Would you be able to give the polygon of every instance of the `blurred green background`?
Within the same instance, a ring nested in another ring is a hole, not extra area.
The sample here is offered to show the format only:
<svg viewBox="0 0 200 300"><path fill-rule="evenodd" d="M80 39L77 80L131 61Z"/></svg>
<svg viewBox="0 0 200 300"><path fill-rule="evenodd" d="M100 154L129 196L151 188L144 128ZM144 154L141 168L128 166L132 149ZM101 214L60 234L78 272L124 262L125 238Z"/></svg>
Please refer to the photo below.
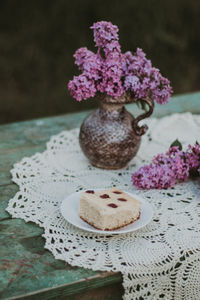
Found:
<svg viewBox="0 0 200 300"><path fill-rule="evenodd" d="M151 59L154 65L160 69L163 75L169 78L172 84L175 94L200 90L200 65L199 61L200 53L200 0L170 0L166 1L150 0L109 0L105 1L91 0L59 0L55 1L49 0L0 0L0 123L10 122L52 115L56 115L91 108L97 106L97 101L92 99L79 103L71 98L67 90L67 83L78 71L74 63L73 55L76 49L85 46L95 51L92 32L89 28L94 22L102 20L110 21L119 26L120 41L123 51L135 51L136 47L141 47L147 53L147 57Z"/></svg>

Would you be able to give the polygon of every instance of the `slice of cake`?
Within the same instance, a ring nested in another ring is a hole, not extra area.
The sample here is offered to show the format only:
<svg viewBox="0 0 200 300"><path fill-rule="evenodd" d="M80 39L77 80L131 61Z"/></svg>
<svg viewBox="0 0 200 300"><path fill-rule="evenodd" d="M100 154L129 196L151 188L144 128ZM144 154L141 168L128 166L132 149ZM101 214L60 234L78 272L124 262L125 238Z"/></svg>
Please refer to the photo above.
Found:
<svg viewBox="0 0 200 300"><path fill-rule="evenodd" d="M140 213L141 203L137 200L128 194L116 188L109 189L100 191L88 190L81 194L79 209L79 216L85 221L89 224L98 229L105 230L111 230L118 229L131 223L135 221L140 218Z"/></svg>

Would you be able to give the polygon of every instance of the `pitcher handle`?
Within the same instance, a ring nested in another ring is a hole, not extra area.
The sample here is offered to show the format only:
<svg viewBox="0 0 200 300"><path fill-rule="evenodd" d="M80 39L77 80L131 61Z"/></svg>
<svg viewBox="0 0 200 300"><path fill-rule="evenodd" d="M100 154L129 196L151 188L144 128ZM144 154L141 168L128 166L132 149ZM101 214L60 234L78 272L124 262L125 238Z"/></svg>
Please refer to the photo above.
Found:
<svg viewBox="0 0 200 300"><path fill-rule="evenodd" d="M147 112L140 115L136 118L134 120L132 125L135 132L138 136L141 136L146 133L146 132L148 128L148 126L146 125L140 126L142 127L138 126L138 122L148 117L153 113L154 105L154 101L150 98L145 98L141 100L144 101L147 105L148 103L149 109Z"/></svg>

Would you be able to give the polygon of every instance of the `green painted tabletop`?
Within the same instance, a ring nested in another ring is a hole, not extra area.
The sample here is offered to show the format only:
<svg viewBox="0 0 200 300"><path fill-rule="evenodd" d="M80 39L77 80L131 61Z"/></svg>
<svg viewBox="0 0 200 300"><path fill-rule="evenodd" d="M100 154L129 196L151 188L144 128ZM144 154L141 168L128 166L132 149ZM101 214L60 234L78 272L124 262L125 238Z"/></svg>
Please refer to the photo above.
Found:
<svg viewBox="0 0 200 300"><path fill-rule="evenodd" d="M7 206L9 199L13 197L18 190L18 186L13 183L11 179L10 170L15 162L19 161L25 156L30 156L38 152L44 151L46 143L52 135L56 134L63 130L79 127L81 123L88 113L88 111L82 112L10 124L0 126L0 236L0 256L1 260L0 271L0 299L20 299L24 298L29 299L100 299L120 299L123 292L121 284L122 278L120 273L96 272L86 269L71 266L63 261L55 260L52 254L48 251L44 249L44 241L42 237L43 230L31 222L27 223L20 219L12 219L5 209ZM156 117L161 117L168 114L185 112L200 113L200 92L189 94L173 97L169 103L163 106L156 105L153 116ZM139 111L135 105L131 104L126 108L136 116Z"/></svg>

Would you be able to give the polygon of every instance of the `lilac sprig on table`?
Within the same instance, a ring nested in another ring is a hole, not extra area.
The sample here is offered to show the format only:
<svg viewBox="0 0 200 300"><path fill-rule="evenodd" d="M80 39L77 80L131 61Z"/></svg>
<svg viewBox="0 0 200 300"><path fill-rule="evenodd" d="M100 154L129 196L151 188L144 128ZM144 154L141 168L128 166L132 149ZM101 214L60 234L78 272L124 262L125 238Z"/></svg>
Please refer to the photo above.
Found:
<svg viewBox="0 0 200 300"><path fill-rule="evenodd" d="M186 181L190 177L195 175L200 178L200 146L197 141L193 146L189 145L186 151L183 151L180 143L177 141L173 144L179 144L177 147L172 144L168 151L164 154L159 154L153 158L152 163L149 164L142 167L136 172L132 174L132 181L134 185L140 189L166 189L173 186L178 182L182 182Z"/></svg>
<svg viewBox="0 0 200 300"><path fill-rule="evenodd" d="M99 94L106 94L116 99L122 95L127 94L131 97L138 100L142 100L143 98L150 97L158 103L160 104L164 104L168 102L172 91L169 80L161 75L159 69L153 67L151 61L147 59L145 53L138 47L134 55L129 51L123 54L121 51L121 47L118 41L118 27L109 22L102 21L100 22L94 23L92 27L94 34L94 39L97 49L97 53L94 53L85 47L79 49L74 53L75 63L83 73L78 76L74 76L73 80L69 81L68 87L72 96L79 101L93 97Z"/></svg>

